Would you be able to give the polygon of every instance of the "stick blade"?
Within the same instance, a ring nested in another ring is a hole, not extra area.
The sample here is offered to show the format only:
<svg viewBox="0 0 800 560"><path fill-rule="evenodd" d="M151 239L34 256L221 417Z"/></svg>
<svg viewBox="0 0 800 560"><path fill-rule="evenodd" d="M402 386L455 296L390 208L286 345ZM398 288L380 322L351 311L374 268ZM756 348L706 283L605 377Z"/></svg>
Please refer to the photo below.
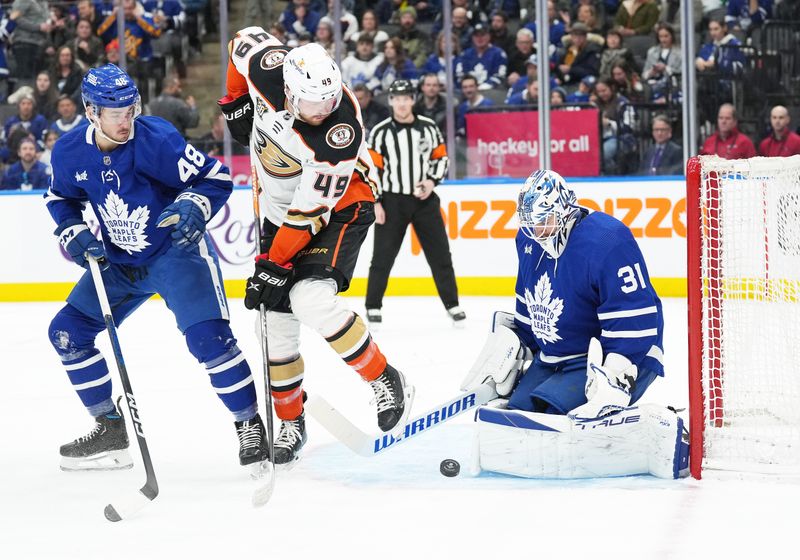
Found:
<svg viewBox="0 0 800 560"><path fill-rule="evenodd" d="M106 519L112 522L118 522L124 519L127 519L140 511L151 502L151 498L149 498L140 492L137 492L134 497L128 500L120 500L116 502L116 505L112 504L108 504L103 511Z"/></svg>

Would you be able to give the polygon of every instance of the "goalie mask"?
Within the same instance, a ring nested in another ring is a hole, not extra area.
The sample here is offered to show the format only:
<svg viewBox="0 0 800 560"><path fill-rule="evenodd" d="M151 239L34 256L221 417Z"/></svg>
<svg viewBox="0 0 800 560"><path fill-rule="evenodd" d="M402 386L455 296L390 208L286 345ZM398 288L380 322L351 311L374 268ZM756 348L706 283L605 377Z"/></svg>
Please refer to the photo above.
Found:
<svg viewBox="0 0 800 560"><path fill-rule="evenodd" d="M547 254L554 258L558 258L566 245L567 238L579 210L575 193L568 188L563 178L552 170L538 170L531 174L525 182L519 194L517 211L521 231L529 238L537 242Z"/></svg>
<svg viewBox="0 0 800 560"><path fill-rule="evenodd" d="M141 99L136 85L127 73L115 65L107 64L101 67L90 69L83 78L81 89L82 97L87 117L101 136L105 139L119 145L126 143L130 139L133 128L133 122L141 113Z"/></svg>
<svg viewBox="0 0 800 560"><path fill-rule="evenodd" d="M317 126L339 107L342 96L342 78L340 70L334 61L320 44L310 43L291 50L285 57L283 67L284 86L289 106L294 117Z"/></svg>

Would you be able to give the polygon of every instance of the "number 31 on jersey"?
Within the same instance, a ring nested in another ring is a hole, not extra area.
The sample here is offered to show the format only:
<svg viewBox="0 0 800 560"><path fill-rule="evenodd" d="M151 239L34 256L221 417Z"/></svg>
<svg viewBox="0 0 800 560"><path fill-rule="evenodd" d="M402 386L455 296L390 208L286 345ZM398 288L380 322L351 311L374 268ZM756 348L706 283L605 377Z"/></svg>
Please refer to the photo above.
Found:
<svg viewBox="0 0 800 560"><path fill-rule="evenodd" d="M622 279L623 283L621 290L625 293L630 293L640 289L645 289L647 286L641 268L640 263L636 262L633 266L625 266L619 269L617 276Z"/></svg>

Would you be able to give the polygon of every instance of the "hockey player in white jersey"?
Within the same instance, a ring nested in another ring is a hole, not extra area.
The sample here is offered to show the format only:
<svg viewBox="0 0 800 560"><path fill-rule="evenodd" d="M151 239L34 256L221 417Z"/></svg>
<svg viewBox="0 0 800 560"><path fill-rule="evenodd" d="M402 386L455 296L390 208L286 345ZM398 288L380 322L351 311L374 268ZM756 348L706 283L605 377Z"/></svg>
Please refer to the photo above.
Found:
<svg viewBox="0 0 800 560"><path fill-rule="evenodd" d="M537 170L527 179L518 196L519 233L516 238L519 266L516 287L516 313L496 312L491 333L474 367L461 386L466 389L492 379L499 395L508 399L481 410L477 416L480 468L528 476L565 477L604 476L650 472L659 476L678 476L686 464L685 448L681 444L682 422L669 408L653 405L633 406L657 377L663 375L663 319L661 303L650 281L644 258L630 230L614 217L579 206L575 195L561 176L552 171Z"/></svg>
<svg viewBox="0 0 800 560"><path fill-rule="evenodd" d="M307 438L304 419L303 360L299 350L301 322L322 335L332 347L375 391L379 427L385 432L402 425L410 410L413 389L406 386L402 374L388 364L360 316L350 311L338 293L348 288L361 246L374 219L375 170L365 144L360 108L353 94L342 83L340 70L321 46L312 43L291 50L258 26L240 30L229 45L230 57L227 76L227 95L219 102L235 140L250 146L252 162L261 189L259 206L263 211L262 240L254 275L248 281L244 305L253 310L263 303L268 310L268 342L271 382L277 416L282 420L275 444L275 463L293 462Z"/></svg>

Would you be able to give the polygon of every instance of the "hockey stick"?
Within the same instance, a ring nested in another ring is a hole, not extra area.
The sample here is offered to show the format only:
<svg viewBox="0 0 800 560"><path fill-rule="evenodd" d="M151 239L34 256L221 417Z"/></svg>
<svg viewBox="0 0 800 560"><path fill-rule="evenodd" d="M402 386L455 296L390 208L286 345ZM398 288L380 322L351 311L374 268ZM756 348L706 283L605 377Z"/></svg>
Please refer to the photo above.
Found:
<svg viewBox="0 0 800 560"><path fill-rule="evenodd" d="M465 411L476 408L497 397L494 382L487 382L470 391L462 393L418 416L409 419L399 437L388 433L382 433L375 435L364 433L347 419L323 398L317 395L311 396L305 404L306 410L330 433L354 452L362 456L371 457L388 449L393 448L417 435L440 425Z"/></svg>
<svg viewBox="0 0 800 560"><path fill-rule="evenodd" d="M259 336L261 348L263 373L265 389L267 433L269 456L268 461L261 463L261 471L256 475L260 478L267 478L266 482L258 487L253 494L252 503L254 507L261 507L269 501L274 490L276 478L274 459L273 405L272 400L271 381L268 352L267 329L267 318L265 306L262 302L259 306ZM260 248L262 229L259 198L261 190L256 167L251 165L251 183L253 200L255 241L256 255L260 254Z"/></svg>
<svg viewBox="0 0 800 560"><path fill-rule="evenodd" d="M116 522L127 518L140 510L157 497L159 490L152 462L139 415L138 409L122 354L112 313L97 260L89 255L88 260L91 273L113 351L118 372L126 397L126 404L133 424L146 473L146 482L137 495L135 500L115 506L109 503L104 510L104 515L109 521Z"/></svg>

